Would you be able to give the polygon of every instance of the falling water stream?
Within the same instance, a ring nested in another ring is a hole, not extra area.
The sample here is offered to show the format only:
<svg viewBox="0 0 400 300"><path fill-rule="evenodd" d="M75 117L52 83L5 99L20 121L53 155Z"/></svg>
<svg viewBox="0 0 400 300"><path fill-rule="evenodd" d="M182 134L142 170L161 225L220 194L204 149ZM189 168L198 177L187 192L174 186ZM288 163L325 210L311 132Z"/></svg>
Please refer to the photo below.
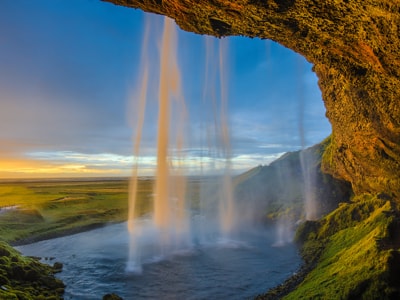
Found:
<svg viewBox="0 0 400 300"><path fill-rule="evenodd" d="M175 25L171 19L165 17L160 47L160 58L158 96L157 155L157 162L153 198L153 208L151 221L148 225L153 228L153 247L157 249L159 257L164 257L190 246L197 237L191 235L191 212L190 205L191 201L186 194L186 179L182 168L179 163L186 158L182 155L182 150L185 143L185 132L187 117L187 113L181 86L181 77L177 57L177 34ZM212 229L217 237L228 239L234 230L235 210L232 185L230 137L228 122L228 105L226 61L227 40L218 41L218 55L209 55L216 50L210 39L207 43L207 57L206 68L215 68L214 72L219 75L216 83L209 87L215 91L204 100L212 102L214 121L213 134L216 138L211 146L216 148L216 158L224 162L223 171L218 180L216 195L211 196L217 201L208 202L219 212L211 216L205 212L211 210L203 204L199 206L205 210L199 212L205 222L212 222L217 228ZM139 164L135 162L132 174L130 196L128 228L130 233L130 258L127 265L127 271L140 273L142 269L142 255L143 251L141 242L143 230L140 226L135 225L135 210ZM142 134L146 102L147 90L154 88L148 78L148 58L145 53L148 49L148 31L146 30L143 46L143 74L136 119L137 121L134 145L134 156L138 157L140 153L140 138Z"/></svg>

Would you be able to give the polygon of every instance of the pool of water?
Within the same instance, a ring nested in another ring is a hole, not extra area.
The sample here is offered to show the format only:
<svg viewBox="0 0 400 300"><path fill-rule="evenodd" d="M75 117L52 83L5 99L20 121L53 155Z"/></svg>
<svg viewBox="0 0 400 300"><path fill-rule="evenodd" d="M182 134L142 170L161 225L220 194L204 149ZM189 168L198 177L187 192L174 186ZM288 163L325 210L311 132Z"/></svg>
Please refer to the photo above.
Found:
<svg viewBox="0 0 400 300"><path fill-rule="evenodd" d="M126 224L122 223L86 232L18 247L23 254L47 258L50 263L57 261L64 263L63 271L57 275L67 286L64 299L101 299L104 294L115 293L126 300L133 299L249 299L282 282L296 271L302 262L293 243L281 243L276 247L276 236L274 228L266 228L239 233L229 238L217 238L201 244L196 243L163 256L148 257L143 263L141 273L127 272L127 267L129 248L129 235L126 229Z"/></svg>

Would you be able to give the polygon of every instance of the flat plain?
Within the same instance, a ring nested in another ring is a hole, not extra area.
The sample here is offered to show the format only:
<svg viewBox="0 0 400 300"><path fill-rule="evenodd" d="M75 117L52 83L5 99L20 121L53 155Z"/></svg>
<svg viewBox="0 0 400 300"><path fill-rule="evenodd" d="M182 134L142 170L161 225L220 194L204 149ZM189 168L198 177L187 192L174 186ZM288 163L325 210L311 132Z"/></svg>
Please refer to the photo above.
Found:
<svg viewBox="0 0 400 300"><path fill-rule="evenodd" d="M129 179L115 179L111 180L99 179L87 179L85 180L58 180L4 181L0 182L0 239L15 245L56 237L94 228L110 223L122 222L127 219ZM139 180L139 196L141 200L138 209L138 213L143 214L150 209L151 202L150 197L152 192L153 180Z"/></svg>

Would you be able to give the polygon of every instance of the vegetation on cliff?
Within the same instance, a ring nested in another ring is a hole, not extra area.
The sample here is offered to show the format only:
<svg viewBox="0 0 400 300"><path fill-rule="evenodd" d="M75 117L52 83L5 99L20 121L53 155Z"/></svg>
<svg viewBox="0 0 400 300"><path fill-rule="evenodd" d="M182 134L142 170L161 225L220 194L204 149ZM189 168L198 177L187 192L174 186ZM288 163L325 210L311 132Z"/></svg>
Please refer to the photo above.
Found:
<svg viewBox="0 0 400 300"><path fill-rule="evenodd" d="M399 212L396 205L390 201L381 199L373 195L362 195L354 198L351 203L344 203L336 210L318 221L310 221L303 224L297 233L297 240L302 243L302 255L306 263L315 267L305 278L303 282L291 293L284 298L287 299L399 299L400 293L399 266L400 252L392 246L398 246L399 240L398 232L399 228L398 216Z"/></svg>
<svg viewBox="0 0 400 300"><path fill-rule="evenodd" d="M398 246L400 241L398 232L400 224L398 220L399 213L397 205L387 200L381 199L377 195L366 194L357 197L348 203L342 203L339 208L317 221L307 221L300 226L296 235L296 240L301 246L301 253L306 263L298 274L290 278L283 284L256 298L258 299L380 299L400 299L400 269L398 265L400 257Z"/></svg>

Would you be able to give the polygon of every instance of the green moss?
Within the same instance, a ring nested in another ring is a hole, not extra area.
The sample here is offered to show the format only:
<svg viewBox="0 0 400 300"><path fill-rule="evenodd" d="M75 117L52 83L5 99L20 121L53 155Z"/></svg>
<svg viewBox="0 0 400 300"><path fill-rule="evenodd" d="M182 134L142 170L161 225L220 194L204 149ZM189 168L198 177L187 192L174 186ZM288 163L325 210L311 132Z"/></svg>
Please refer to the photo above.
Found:
<svg viewBox="0 0 400 300"><path fill-rule="evenodd" d="M390 240L391 228L397 221L395 209L389 201L384 201L370 195L364 195L355 199L353 203L343 204L336 210L319 221L302 225L297 234L297 239L304 242L302 251L307 263L316 263L315 267L305 278L295 291L286 296L285 299L388 299L399 295L395 286L388 280L393 274L393 258L398 255L397 251L381 245Z"/></svg>
<svg viewBox="0 0 400 300"><path fill-rule="evenodd" d="M24 257L18 252L7 244L3 242L0 242L0 299L24 299L28 300L37 299L61 299L64 291L64 284L53 276L54 270L51 266L43 264L32 258Z"/></svg>
<svg viewBox="0 0 400 300"><path fill-rule="evenodd" d="M334 170L334 167L335 163L334 163L336 144L335 146L335 141L332 133L330 136L325 139L322 143L323 147L322 162L321 161L322 169L325 170Z"/></svg>

